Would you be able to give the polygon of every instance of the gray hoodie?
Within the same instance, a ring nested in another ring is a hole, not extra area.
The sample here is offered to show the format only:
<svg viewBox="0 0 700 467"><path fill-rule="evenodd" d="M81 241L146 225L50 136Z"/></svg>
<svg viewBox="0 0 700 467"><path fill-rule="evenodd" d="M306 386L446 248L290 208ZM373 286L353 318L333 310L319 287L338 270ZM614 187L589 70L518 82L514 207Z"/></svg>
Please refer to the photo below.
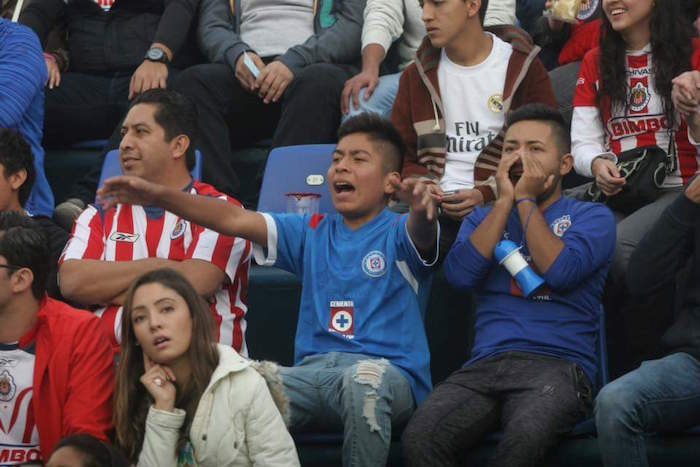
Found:
<svg viewBox="0 0 700 467"><path fill-rule="evenodd" d="M363 15L366 0L315 0L314 34L303 43L293 46L278 58L296 75L303 67L316 63L355 64L361 59L361 38ZM239 55L245 51L253 51L249 45L242 41L239 34L240 18L236 13L241 11L241 0L202 0L200 7L198 39L201 50L212 63L227 63L234 71Z"/></svg>

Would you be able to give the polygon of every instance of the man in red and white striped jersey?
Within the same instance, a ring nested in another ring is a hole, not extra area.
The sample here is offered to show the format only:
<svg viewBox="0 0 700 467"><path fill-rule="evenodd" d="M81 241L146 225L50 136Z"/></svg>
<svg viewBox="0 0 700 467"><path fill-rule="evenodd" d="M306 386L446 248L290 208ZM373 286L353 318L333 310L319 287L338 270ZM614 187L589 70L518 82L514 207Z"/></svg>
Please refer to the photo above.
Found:
<svg viewBox="0 0 700 467"><path fill-rule="evenodd" d="M187 278L201 295L208 299L218 327L218 340L245 355L246 347L244 340L247 284L251 245L249 241L218 234L161 209L143 206L120 204L106 211L91 205L76 220L72 234L59 262L59 284L64 297L87 306L100 306L97 312L114 338L113 345L118 345L120 337L121 308L128 288L133 281L147 271L167 267L177 270ZM193 180L189 171L194 163L194 150L191 143L196 136L197 120L193 104L183 96L171 91L156 89L144 93L134 100L122 126L122 138L119 150L123 172L166 186L201 195L215 197L240 205L237 201L217 192L213 187Z"/></svg>

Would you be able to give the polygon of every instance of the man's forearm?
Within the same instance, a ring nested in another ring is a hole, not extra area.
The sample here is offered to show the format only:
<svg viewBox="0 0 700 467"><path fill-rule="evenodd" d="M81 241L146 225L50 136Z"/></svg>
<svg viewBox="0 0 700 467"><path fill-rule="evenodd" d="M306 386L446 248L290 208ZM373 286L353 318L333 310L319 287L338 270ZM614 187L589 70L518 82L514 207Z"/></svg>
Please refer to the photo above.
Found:
<svg viewBox="0 0 700 467"><path fill-rule="evenodd" d="M114 303L114 299L124 293L137 278L147 272L169 266L170 260L156 258L148 258L134 261L71 260L66 261L59 271L59 283L62 294L67 298L84 305L105 305Z"/></svg>
<svg viewBox="0 0 700 467"><path fill-rule="evenodd" d="M537 267L541 273L546 273L564 248L564 242L552 233L544 217L535 202L521 202L518 206L518 211L527 243L528 249Z"/></svg>
<svg viewBox="0 0 700 467"><path fill-rule="evenodd" d="M495 248L497 244L501 239L509 216L513 205L512 201L503 199L499 199L494 204L492 209L483 221L470 236L470 240L475 249L486 259L491 259Z"/></svg>
<svg viewBox="0 0 700 467"><path fill-rule="evenodd" d="M157 199L157 203L166 210L199 225L228 236L234 236L244 238L263 245L267 243L267 228L264 218L259 214L253 211L248 211L227 201L209 197L189 194L179 190L162 187Z"/></svg>
<svg viewBox="0 0 700 467"><path fill-rule="evenodd" d="M362 53L362 63L363 71L379 74L380 67L386 55L384 48L381 45L373 43L366 46Z"/></svg>

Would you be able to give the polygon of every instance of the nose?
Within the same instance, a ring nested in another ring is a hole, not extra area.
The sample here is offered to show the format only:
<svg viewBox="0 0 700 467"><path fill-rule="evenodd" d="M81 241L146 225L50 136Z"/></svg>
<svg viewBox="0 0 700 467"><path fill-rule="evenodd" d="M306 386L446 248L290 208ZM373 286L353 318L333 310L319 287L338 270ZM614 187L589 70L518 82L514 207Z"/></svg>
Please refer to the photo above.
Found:
<svg viewBox="0 0 700 467"><path fill-rule="evenodd" d="M422 19L424 23L427 23L429 20L433 19L433 9L430 3L431 2L426 1L423 3L422 10Z"/></svg>
<svg viewBox="0 0 700 467"><path fill-rule="evenodd" d="M149 326L152 331L159 330L162 326L162 324L158 313L150 313L148 317L149 322Z"/></svg>
<svg viewBox="0 0 700 467"><path fill-rule="evenodd" d="M119 146L120 153L133 147L132 140L129 130L128 132L125 132L121 139Z"/></svg>

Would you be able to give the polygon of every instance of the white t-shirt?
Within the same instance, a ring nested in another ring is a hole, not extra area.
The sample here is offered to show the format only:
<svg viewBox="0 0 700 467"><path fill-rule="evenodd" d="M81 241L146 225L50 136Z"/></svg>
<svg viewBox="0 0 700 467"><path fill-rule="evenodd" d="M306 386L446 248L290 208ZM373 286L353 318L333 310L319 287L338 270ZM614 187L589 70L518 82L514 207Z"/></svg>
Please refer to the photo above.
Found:
<svg viewBox="0 0 700 467"><path fill-rule="evenodd" d="M443 48L438 70L438 77L441 96L445 111L447 149L445 171L439 184L445 192L460 189L470 189L474 187L474 165L477 157L496 136L504 124L503 101L503 93L507 69L513 47L492 34L488 33L494 42L490 55L481 63L473 66L461 66L451 62Z"/></svg>
<svg viewBox="0 0 700 467"><path fill-rule="evenodd" d="M42 458L39 449L39 438L32 410L33 384L33 374L35 359L33 348L27 349L21 349L18 344L0 344L0 465L4 466L13 465L40 466Z"/></svg>

